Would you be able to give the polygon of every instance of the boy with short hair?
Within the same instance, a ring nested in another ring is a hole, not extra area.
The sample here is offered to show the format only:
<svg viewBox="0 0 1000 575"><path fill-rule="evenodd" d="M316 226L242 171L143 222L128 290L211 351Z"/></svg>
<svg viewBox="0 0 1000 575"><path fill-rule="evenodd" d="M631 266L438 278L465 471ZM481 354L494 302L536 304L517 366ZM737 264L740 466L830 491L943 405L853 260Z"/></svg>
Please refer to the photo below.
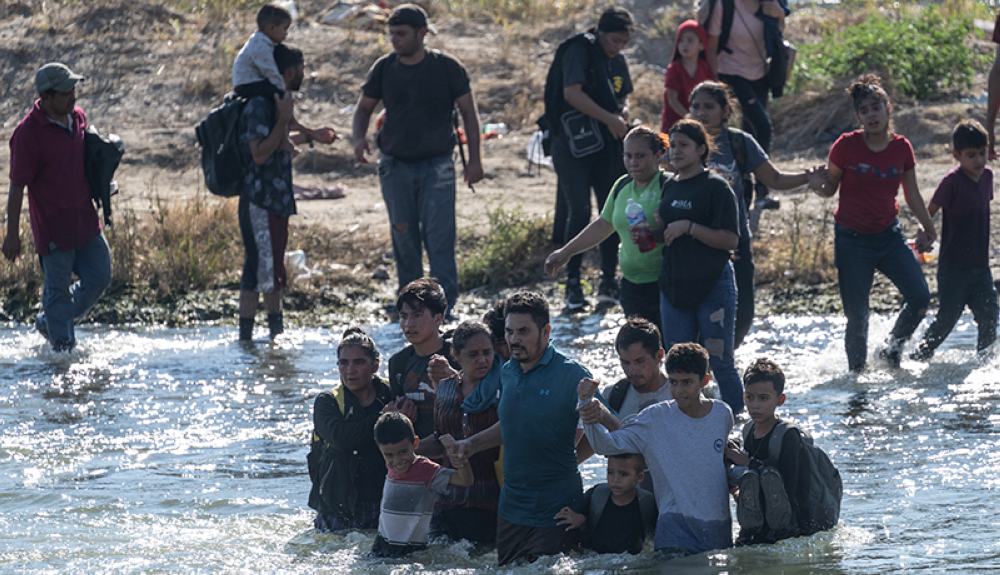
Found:
<svg viewBox="0 0 1000 575"><path fill-rule="evenodd" d="M724 402L705 398L701 392L709 380L709 355L703 347L695 343L681 343L673 346L667 354L666 367L669 388L673 399L649 406L621 429L611 432L588 417L584 419L585 433L597 454L640 453L644 456L653 479L659 515L653 545L665 556L675 557L732 546L728 480L722 452L733 425L732 411ZM583 397L592 395L597 383L592 380L583 380L577 393Z"/></svg>
<svg viewBox="0 0 1000 575"><path fill-rule="evenodd" d="M981 352L995 342L998 312L997 295L990 269L990 203L993 197L993 172L987 165L988 136L984 128L975 120L964 120L954 129L952 155L960 163L943 178L928 206L928 212L932 217L940 209L943 213L943 219L938 272L938 289L939 309L936 317L911 355L912 360L928 360L955 326L965 307L969 307L978 328L977 351Z"/></svg>
<svg viewBox="0 0 1000 575"><path fill-rule="evenodd" d="M381 415L374 427L375 440L386 462L387 474L381 502L378 533L370 555L377 557L399 557L425 547L427 543L436 493L446 493L450 485L468 487L473 484L474 478L471 468L465 460L454 461L455 469L445 468L421 456L415 455L415 448L419 443L409 419L396 411ZM451 436L442 436L441 441L447 446L451 444Z"/></svg>
<svg viewBox="0 0 1000 575"><path fill-rule="evenodd" d="M237 95L246 98L258 96L270 97L276 94L281 95L286 89L283 77L279 72L273 55L275 46L284 41L292 21L291 13L283 7L273 4L266 4L259 9L256 20L258 27L237 55L234 62L232 82Z"/></svg>
<svg viewBox="0 0 1000 575"><path fill-rule="evenodd" d="M652 535L655 529L657 512L653 494L637 486L644 480L645 459L635 452L608 456L607 482L593 486L584 493L583 513L577 513L565 506L555 517L562 520L557 525L566 525L566 530L586 528L584 546L600 553L624 553L637 554L641 552L647 535Z"/></svg>
<svg viewBox="0 0 1000 575"><path fill-rule="evenodd" d="M447 299L443 289L434 279L420 278L406 285L399 293L396 303L399 314L400 328L409 345L389 358L388 370L391 392L396 397L405 395L416 407L415 429L418 437L426 438L435 432L433 413L436 396L436 382L454 375L460 367L453 363L443 366L451 374L434 374L440 377L432 378L428 370L433 356L437 355L454 362L449 344L440 334L440 327L447 309Z"/></svg>
<svg viewBox="0 0 1000 575"><path fill-rule="evenodd" d="M826 457L825 463L831 472L831 483L837 490L835 507L831 504L825 509L816 509L815 497L825 486L813 483L812 466L825 464L813 459L807 449L821 452L806 433L790 422L779 420L775 414L776 408L785 403L785 377L780 367L771 360L759 357L746 371L744 377L744 398L751 421L743 428L744 445L742 449L731 441L725 452L726 459L746 469L740 478L737 499L737 517L741 527L736 545L772 543L785 538L812 534L835 525L839 518L839 502L842 491L839 474Z"/></svg>

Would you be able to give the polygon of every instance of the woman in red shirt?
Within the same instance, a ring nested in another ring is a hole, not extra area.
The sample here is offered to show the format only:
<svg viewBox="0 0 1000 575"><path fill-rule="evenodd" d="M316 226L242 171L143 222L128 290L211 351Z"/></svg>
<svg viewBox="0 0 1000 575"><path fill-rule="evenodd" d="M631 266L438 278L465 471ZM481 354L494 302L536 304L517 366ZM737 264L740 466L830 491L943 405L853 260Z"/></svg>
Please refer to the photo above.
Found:
<svg viewBox="0 0 1000 575"><path fill-rule="evenodd" d="M904 297L904 304L884 348L878 354L894 367L899 365L902 346L911 335L927 311L930 295L923 273L901 230L897 217L899 208L896 198L901 184L908 205L921 224L917 237L917 246L927 250L936 238L934 227L918 188L913 150L907 139L891 130L891 105L877 75L867 74L860 77L849 89L861 129L841 136L834 144L829 155L829 179L816 194L828 198L840 191L838 206L835 212L835 258L842 301L847 321L845 341L850 371L861 371L866 365L869 297L875 269L879 270L893 282Z"/></svg>

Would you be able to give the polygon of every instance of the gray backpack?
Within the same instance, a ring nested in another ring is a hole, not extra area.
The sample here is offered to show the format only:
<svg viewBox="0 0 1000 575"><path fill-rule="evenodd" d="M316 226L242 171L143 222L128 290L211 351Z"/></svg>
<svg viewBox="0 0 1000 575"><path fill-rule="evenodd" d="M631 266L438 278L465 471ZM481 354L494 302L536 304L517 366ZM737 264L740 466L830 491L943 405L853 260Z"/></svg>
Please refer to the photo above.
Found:
<svg viewBox="0 0 1000 575"><path fill-rule="evenodd" d="M784 434L790 430L799 431L803 446L801 457L808 461L809 473L808 503L803 511L804 519L799 526L802 535L810 535L833 527L838 524L843 492L842 480L840 474L825 451L814 444L812 437L802 429L793 423L779 420L774 429L768 444L768 458L777 461L780 455ZM750 421L743 428L743 441L746 446L755 425Z"/></svg>

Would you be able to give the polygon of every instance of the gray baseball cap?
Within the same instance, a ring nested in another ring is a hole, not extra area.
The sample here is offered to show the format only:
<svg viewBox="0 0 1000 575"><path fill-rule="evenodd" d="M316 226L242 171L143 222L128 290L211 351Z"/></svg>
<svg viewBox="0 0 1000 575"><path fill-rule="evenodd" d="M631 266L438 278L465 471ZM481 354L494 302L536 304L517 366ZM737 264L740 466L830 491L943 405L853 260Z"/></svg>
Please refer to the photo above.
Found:
<svg viewBox="0 0 1000 575"><path fill-rule="evenodd" d="M43 65L37 72L35 78L35 85L36 91L40 94L49 90L55 90L61 92L67 92L71 91L79 80L85 80L84 76L73 73L71 69L64 64L54 62Z"/></svg>

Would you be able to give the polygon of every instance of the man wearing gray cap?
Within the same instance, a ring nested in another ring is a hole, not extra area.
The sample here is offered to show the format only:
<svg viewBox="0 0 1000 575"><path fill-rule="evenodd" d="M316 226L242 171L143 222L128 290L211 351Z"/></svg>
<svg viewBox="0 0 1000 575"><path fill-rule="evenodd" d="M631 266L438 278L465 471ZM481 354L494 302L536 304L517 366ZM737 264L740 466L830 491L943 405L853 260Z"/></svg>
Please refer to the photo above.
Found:
<svg viewBox="0 0 1000 575"><path fill-rule="evenodd" d="M439 51L425 49L424 38L430 29L425 11L415 4L402 4L394 10L388 22L394 51L376 61L369 73L353 116L353 143L357 162L368 163L365 155L371 151L366 136L371 115L380 100L385 104L385 120L376 140L382 153L378 169L382 193L392 228L392 239L400 289L423 275L422 244L426 250L431 272L445 291L450 316L458 296L458 276L455 255L456 231L455 206L455 170L453 156L456 140L452 114L456 104L462 117L468 141L469 161L465 171L466 182L473 184L482 179L478 116L467 73L458 60Z"/></svg>
<svg viewBox="0 0 1000 575"><path fill-rule="evenodd" d="M74 325L88 312L111 281L111 257L91 195L84 168L84 132L87 126L84 110L75 106L77 81L85 79L60 63L49 63L39 69L35 77L35 87L39 96L32 109L22 120L10 138L10 186L7 215L7 232L3 245L4 257L13 262L21 253L19 227L20 213L25 187L28 191L30 219L35 246L44 272L43 311L36 319L36 327L56 351L70 351L75 345ZM71 281L74 273L79 281Z"/></svg>

